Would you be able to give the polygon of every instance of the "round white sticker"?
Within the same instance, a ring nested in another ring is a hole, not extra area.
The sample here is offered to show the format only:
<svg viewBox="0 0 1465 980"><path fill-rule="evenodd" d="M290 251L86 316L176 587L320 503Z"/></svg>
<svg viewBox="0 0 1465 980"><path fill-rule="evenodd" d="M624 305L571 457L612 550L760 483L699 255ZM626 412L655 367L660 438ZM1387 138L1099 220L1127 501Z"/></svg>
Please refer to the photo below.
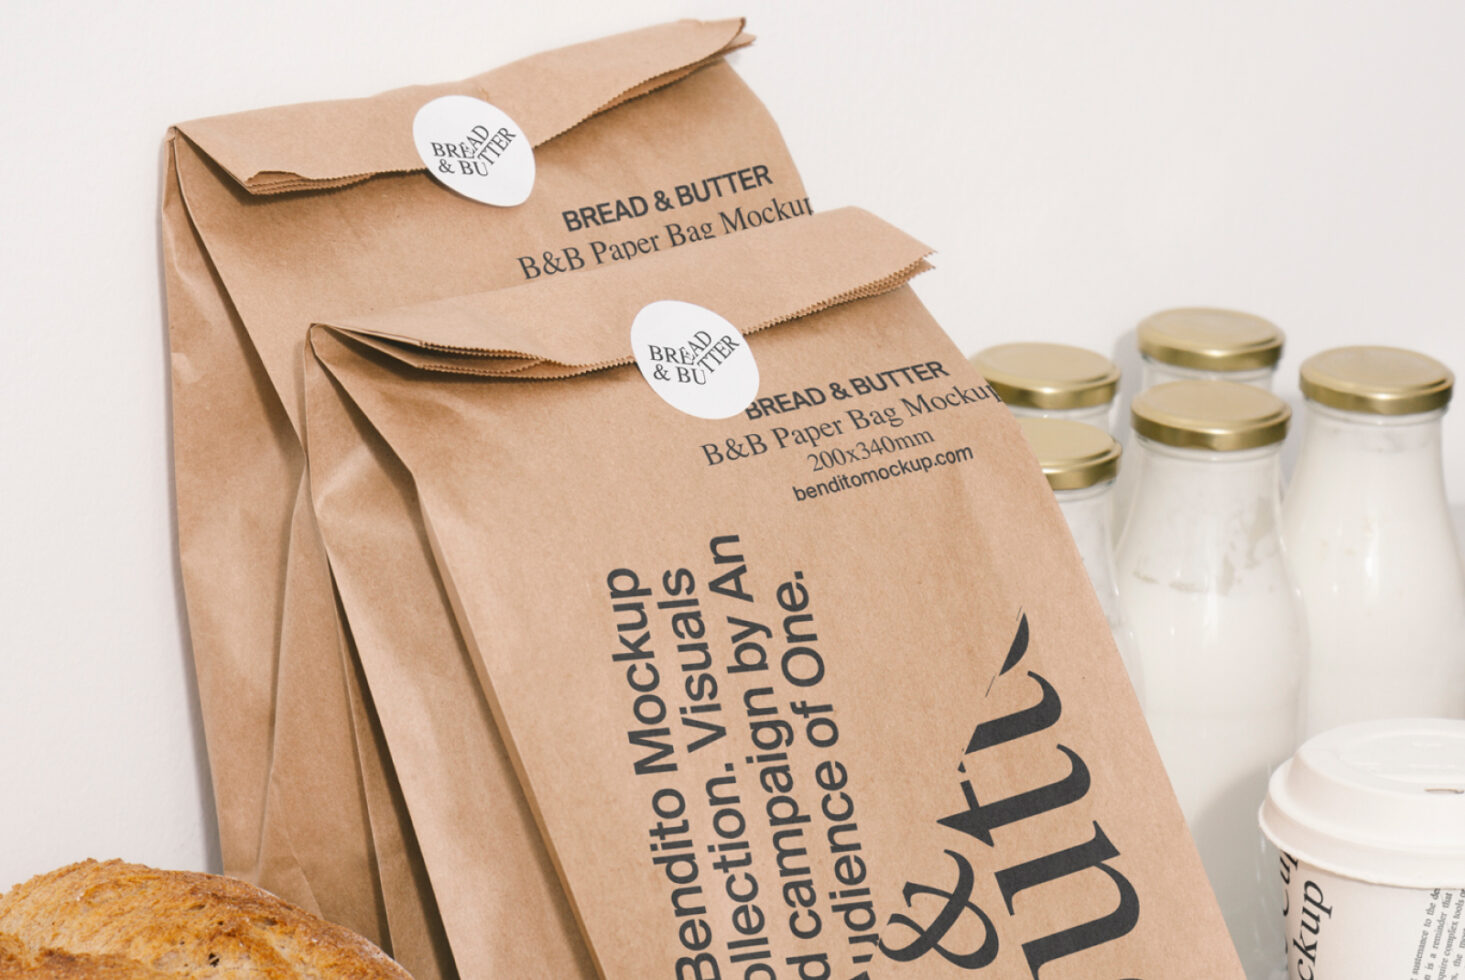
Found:
<svg viewBox="0 0 1465 980"><path fill-rule="evenodd" d="M432 100L421 107L414 118L413 135L416 147L429 173L445 186L477 202L500 206L516 206L529 198L536 172L533 149L523 131L506 113L486 101L465 95L448 95Z"/></svg>
<svg viewBox="0 0 1465 980"><path fill-rule="evenodd" d="M669 300L654 302L642 308L633 321L631 332L632 349L642 376L665 401L682 412L702 419L724 419L741 413L755 398L759 384L758 366L743 336L731 323L709 309L686 302Z"/></svg>

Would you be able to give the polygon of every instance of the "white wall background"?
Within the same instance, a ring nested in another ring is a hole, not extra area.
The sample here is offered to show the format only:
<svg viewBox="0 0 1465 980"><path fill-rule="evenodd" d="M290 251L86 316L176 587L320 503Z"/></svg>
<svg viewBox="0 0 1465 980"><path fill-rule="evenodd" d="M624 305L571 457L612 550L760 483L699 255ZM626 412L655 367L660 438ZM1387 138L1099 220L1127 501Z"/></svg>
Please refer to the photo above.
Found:
<svg viewBox="0 0 1465 980"><path fill-rule="evenodd" d="M778 3L765 0L486 3L272 0L230 5L164 0L143 4L7 1L0 49L0 547L0 887L87 855L201 869L217 864L206 771L179 595L171 516L165 331L156 233L161 139L169 122L285 102L355 96L405 84L462 77L534 51L674 17L746 14L761 40L735 63L780 121L818 209L860 203L938 248L937 268L917 288L964 350L1016 338L1065 340L1109 351L1143 314L1171 305L1229 305L1270 316L1290 333L1281 389L1293 396L1300 357L1332 344L1379 341L1420 348L1465 369L1465 6L1451 0L1211 0ZM1465 421L1446 422L1448 476L1456 499L1465 492Z"/></svg>

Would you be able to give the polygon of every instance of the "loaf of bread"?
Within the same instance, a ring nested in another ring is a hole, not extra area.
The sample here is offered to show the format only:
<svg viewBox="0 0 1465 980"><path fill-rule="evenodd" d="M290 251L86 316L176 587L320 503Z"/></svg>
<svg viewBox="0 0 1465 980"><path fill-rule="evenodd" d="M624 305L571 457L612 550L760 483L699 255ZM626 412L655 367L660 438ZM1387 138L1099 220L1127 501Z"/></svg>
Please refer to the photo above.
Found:
<svg viewBox="0 0 1465 980"><path fill-rule="evenodd" d="M159 870L119 861L100 862L88 860L33 878L0 897L0 978L104 978L108 980L169 980L173 978L273 980L409 980L409 974L366 939L242 881L208 874Z"/></svg>

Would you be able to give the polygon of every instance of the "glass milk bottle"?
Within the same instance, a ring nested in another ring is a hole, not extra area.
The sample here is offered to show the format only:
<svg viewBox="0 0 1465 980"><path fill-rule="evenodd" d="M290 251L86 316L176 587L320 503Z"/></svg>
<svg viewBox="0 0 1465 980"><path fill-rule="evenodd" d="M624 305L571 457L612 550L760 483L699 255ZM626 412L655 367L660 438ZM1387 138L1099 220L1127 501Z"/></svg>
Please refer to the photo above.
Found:
<svg viewBox="0 0 1465 980"><path fill-rule="evenodd" d="M1146 718L1249 978L1268 978L1283 967L1282 911L1276 881L1277 857L1257 831L1256 813L1266 794L1269 773L1297 748L1307 640L1299 596L1286 567L1280 531L1279 456L1291 413L1283 400L1255 386L1223 381L1183 381L1160 384L1135 397L1131 414L1137 452L1143 456L1140 480L1116 559L1122 611L1135 636L1143 676Z"/></svg>
<svg viewBox="0 0 1465 980"><path fill-rule="evenodd" d="M1143 319L1136 328L1136 339L1142 362L1140 391L1162 383L1183 380L1223 380L1253 385L1271 392L1276 366L1282 354L1286 335L1273 323L1256 315L1232 310L1195 307L1164 310ZM1123 531L1143 463L1143 455L1132 451L1115 487L1116 536Z"/></svg>
<svg viewBox="0 0 1465 980"><path fill-rule="evenodd" d="M1121 447L1107 432L1093 425L1064 419L1022 418L1018 421L1047 479L1070 530L1137 696L1143 704L1143 685L1133 636L1121 612L1113 558L1111 526L1112 517L1111 494L1120 463Z"/></svg>
<svg viewBox="0 0 1465 980"><path fill-rule="evenodd" d="M1465 717L1465 583L1443 484L1441 428L1454 377L1442 363L1421 354L1387 347L1344 347L1312 356L1300 368L1306 415L1300 454L1284 507L1284 535L1307 612L1312 643L1305 720L1309 735L1353 721L1390 717Z"/></svg>
<svg viewBox="0 0 1465 980"><path fill-rule="evenodd" d="M1118 366L1102 355L1084 348L1052 343L1024 342L990 347L972 356L970 360L1017 417L1050 417L1088 423L1109 432L1111 428L1111 409L1120 378Z"/></svg>
<svg viewBox="0 0 1465 980"><path fill-rule="evenodd" d="M1141 390L1157 384L1181 380L1224 380L1255 385L1270 391L1277 364L1282 354L1285 336L1277 326L1259 316L1237 311L1208 308L1179 308L1156 313L1141 321L1136 330L1137 342L1142 358Z"/></svg>

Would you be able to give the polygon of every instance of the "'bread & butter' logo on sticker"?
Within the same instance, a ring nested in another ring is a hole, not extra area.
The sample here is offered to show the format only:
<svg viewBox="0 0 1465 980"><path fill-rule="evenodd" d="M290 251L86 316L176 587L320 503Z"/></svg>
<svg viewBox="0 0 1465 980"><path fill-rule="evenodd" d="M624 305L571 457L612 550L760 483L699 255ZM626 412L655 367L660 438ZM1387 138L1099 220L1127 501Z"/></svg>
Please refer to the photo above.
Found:
<svg viewBox="0 0 1465 980"><path fill-rule="evenodd" d="M758 366L740 331L720 315L696 304L666 299L643 306L633 321L631 332L632 350L643 377L666 402L684 413L706 419L721 419L740 414L757 396L759 381Z"/></svg>
<svg viewBox="0 0 1465 980"><path fill-rule="evenodd" d="M433 100L420 107L413 121L413 136L416 147L430 175L452 190L478 202L500 206L515 206L527 200L533 188L536 172L533 148L521 128L504 112L486 101L464 95L448 95Z"/></svg>

